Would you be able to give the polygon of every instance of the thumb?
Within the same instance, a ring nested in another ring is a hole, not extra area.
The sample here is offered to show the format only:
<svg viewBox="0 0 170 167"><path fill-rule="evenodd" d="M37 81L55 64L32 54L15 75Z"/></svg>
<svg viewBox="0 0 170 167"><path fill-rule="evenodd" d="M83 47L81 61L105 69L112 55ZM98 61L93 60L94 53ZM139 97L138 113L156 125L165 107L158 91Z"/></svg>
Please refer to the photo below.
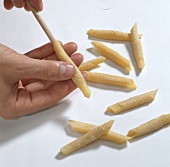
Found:
<svg viewBox="0 0 170 167"><path fill-rule="evenodd" d="M74 66L68 63L60 61L42 60L27 58L29 57L24 57L28 60L26 62L25 60L22 64L17 72L17 79L21 80L22 79L26 79L30 78L46 80L56 81L67 80L74 76L75 72L75 70Z"/></svg>

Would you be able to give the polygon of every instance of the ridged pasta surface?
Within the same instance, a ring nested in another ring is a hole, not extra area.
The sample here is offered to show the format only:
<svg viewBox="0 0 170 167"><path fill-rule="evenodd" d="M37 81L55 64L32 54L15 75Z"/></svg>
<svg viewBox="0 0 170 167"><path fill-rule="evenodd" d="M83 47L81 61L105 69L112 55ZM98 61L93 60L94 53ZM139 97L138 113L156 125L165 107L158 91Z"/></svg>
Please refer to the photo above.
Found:
<svg viewBox="0 0 170 167"><path fill-rule="evenodd" d="M77 132L82 133L84 134L88 132L98 126L87 123L76 121L71 120L70 122L69 120L72 129ZM105 135L101 137L101 139L114 142L120 144L121 144L127 141L127 137L118 133L111 131L109 131L108 134Z"/></svg>
<svg viewBox="0 0 170 167"><path fill-rule="evenodd" d="M104 39L112 40L125 41L131 41L131 34L129 33L119 31L111 30L100 30L90 29L92 30L88 30L87 34L91 37L94 37Z"/></svg>
<svg viewBox="0 0 170 167"><path fill-rule="evenodd" d="M77 85L84 95L85 97L89 98L91 94L91 92L87 85L85 80L81 73L77 67L71 59L65 52L64 49L63 49L58 41L54 41L54 49L59 59L62 61L68 62L72 64L76 70L76 72L73 78L72 79L76 85Z"/></svg>
<svg viewBox="0 0 170 167"><path fill-rule="evenodd" d="M156 90L146 93L136 96L130 98L126 100L119 102L108 107L107 110L108 112L112 112L116 114L127 110L141 105L144 104L148 103L154 100L155 98L155 97L157 90Z"/></svg>
<svg viewBox="0 0 170 167"><path fill-rule="evenodd" d="M61 152L66 155L72 153L74 151L84 147L88 144L96 140L105 134L107 134L111 127L114 121L108 121L110 122L106 122L106 123L99 126L91 130L87 133L74 141L68 144L60 149Z"/></svg>
<svg viewBox="0 0 170 167"><path fill-rule="evenodd" d="M144 60L142 48L141 42L138 34L137 24L136 24L132 27L131 31L131 35L133 50L137 65L139 69L143 69L145 65Z"/></svg>
<svg viewBox="0 0 170 167"><path fill-rule="evenodd" d="M87 76L87 81L98 83L106 84L110 85L114 85L124 87L133 88L131 89L136 89L136 86L132 79L130 79L122 77L112 75L108 74L99 73L95 72L88 72L86 71L88 78Z"/></svg>
<svg viewBox="0 0 170 167"><path fill-rule="evenodd" d="M133 129L129 130L129 131L127 135L128 136L132 138L135 137L143 135L154 131L157 130L170 123L170 114L166 114L168 115L163 115L154 119L151 120Z"/></svg>
<svg viewBox="0 0 170 167"><path fill-rule="evenodd" d="M129 71L131 71L130 63L131 62L122 56L117 52L110 48L99 42L91 42L91 43L102 55L108 59L109 59L113 62L117 64L125 69Z"/></svg>
<svg viewBox="0 0 170 167"><path fill-rule="evenodd" d="M95 59L93 59L89 61L83 63L78 67L80 71L87 71L95 67L99 64L105 61L106 58L101 56Z"/></svg>

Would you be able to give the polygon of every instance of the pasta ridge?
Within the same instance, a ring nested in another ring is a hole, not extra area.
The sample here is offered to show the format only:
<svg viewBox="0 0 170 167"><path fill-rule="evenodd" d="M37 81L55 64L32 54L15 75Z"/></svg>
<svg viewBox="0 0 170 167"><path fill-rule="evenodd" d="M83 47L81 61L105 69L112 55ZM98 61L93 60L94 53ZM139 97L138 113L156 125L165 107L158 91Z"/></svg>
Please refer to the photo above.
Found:
<svg viewBox="0 0 170 167"><path fill-rule="evenodd" d="M131 40L131 34L129 33L119 31L113 30L103 30L91 29L87 31L87 33L90 37L94 37L104 39L112 40L125 41L130 42ZM142 35L139 35L140 39Z"/></svg>
<svg viewBox="0 0 170 167"><path fill-rule="evenodd" d="M161 121L164 123L165 126L166 124L170 123L170 114L168 114L160 116Z"/></svg>
<svg viewBox="0 0 170 167"><path fill-rule="evenodd" d="M146 134L147 134L156 130L160 129L164 126L170 123L170 114L165 114L167 115L163 115L153 119L143 124L142 124L137 127L133 129L129 130L127 136L131 137L131 138L140 136Z"/></svg>
<svg viewBox="0 0 170 167"><path fill-rule="evenodd" d="M81 71L85 71L90 69L96 66L94 65L96 64L94 64L90 62L86 62L82 64L79 68Z"/></svg>
<svg viewBox="0 0 170 167"><path fill-rule="evenodd" d="M91 92L87 85L85 80L81 73L77 67L71 59L66 53L62 47L61 47L60 43L56 40L54 42L54 49L59 59L63 61L71 63L74 66L75 70L75 74L72 79L76 85L77 85L84 95L85 97L89 98L91 94Z"/></svg>
<svg viewBox="0 0 170 167"><path fill-rule="evenodd" d="M95 72L90 72L86 71L88 78L87 76L87 81L95 82L100 83L111 85L115 85L117 86L128 87L134 89L136 89L136 86L132 79L130 79L122 77L112 75L108 74L106 74Z"/></svg>
<svg viewBox="0 0 170 167"><path fill-rule="evenodd" d="M69 120L70 125L73 130L80 133L86 133L96 127L98 126L91 124L77 121L71 120ZM127 141L128 138L125 136L121 134L111 131L110 130L107 134L102 136L101 139L114 142L120 144L121 144Z"/></svg>
<svg viewBox="0 0 170 167"><path fill-rule="evenodd" d="M101 56L95 59L93 59L89 61L83 63L78 67L80 71L84 71L89 70L95 67L99 64L105 61L107 59L105 57Z"/></svg>
<svg viewBox="0 0 170 167"><path fill-rule="evenodd" d="M124 68L129 71L131 71L130 62L130 61L125 58L119 54L119 53L103 44L99 42L91 42L91 43L102 55L108 59L109 59L113 62Z"/></svg>
<svg viewBox="0 0 170 167"><path fill-rule="evenodd" d="M137 64L138 68L142 69L143 67L144 69L145 62L144 64L144 59L143 54L142 47L138 33L137 24L135 23L136 24L132 27L131 32L132 43L134 54Z"/></svg>
<svg viewBox="0 0 170 167"><path fill-rule="evenodd" d="M129 109L139 105L141 105L148 102L152 101L154 98L151 96L147 96L151 93L145 93L147 94L143 94L136 96L130 98L121 102L119 102L120 105L124 107L124 109Z"/></svg>
<svg viewBox="0 0 170 167"><path fill-rule="evenodd" d="M60 149L61 152L66 155L72 153L74 151L86 146L88 144L96 140L105 134L109 131L114 121L110 120L112 121L109 121L91 130L87 133L83 135L77 139L66 145Z"/></svg>
<svg viewBox="0 0 170 167"><path fill-rule="evenodd" d="M156 93L158 89L147 93L142 94L132 97L131 97L127 99L114 104L108 107L106 111L115 113L116 114L129 109L139 106L143 104L148 103L154 100L156 95Z"/></svg>

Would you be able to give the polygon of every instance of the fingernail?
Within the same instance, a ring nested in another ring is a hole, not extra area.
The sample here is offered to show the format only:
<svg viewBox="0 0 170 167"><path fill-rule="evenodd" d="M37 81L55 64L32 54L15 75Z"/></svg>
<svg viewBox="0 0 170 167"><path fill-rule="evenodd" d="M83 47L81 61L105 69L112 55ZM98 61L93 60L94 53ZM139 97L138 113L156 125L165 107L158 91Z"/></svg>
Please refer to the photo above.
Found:
<svg viewBox="0 0 170 167"><path fill-rule="evenodd" d="M75 70L73 66L74 65L60 64L59 67L60 75L65 75L63 76L69 77L70 75L70 77L74 75L75 71Z"/></svg>

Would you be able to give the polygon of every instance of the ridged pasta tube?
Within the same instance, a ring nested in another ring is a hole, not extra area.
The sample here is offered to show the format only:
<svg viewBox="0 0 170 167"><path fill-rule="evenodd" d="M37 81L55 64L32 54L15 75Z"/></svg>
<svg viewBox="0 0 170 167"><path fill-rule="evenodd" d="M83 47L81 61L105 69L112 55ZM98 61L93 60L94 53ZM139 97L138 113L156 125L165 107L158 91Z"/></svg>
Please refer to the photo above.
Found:
<svg viewBox="0 0 170 167"><path fill-rule="evenodd" d="M94 141L98 139L105 134L107 134L111 127L114 121L111 121L107 122L101 125L96 127L97 128L94 128L87 133L70 143L61 148L60 150L63 154L67 155L79 149L84 147Z"/></svg>
<svg viewBox="0 0 170 167"><path fill-rule="evenodd" d="M136 89L136 86L133 80L128 78L122 77L117 76L108 74L93 72L87 72L86 70L87 78L86 80L91 82L100 83L104 84L117 86L130 88L132 89Z"/></svg>
<svg viewBox="0 0 170 167"><path fill-rule="evenodd" d="M105 61L107 59L105 57L101 56L95 59L93 59L89 61L83 63L78 67L80 71L86 71L91 69L95 67L99 64Z"/></svg>
<svg viewBox="0 0 170 167"><path fill-rule="evenodd" d="M139 69L143 69L145 65L144 60L142 48L141 42L138 34L137 24L135 23L136 24L132 27L131 32L132 45L135 59L138 67Z"/></svg>
<svg viewBox="0 0 170 167"><path fill-rule="evenodd" d="M119 102L108 107L106 111L109 112L113 112L111 113L117 114L132 108L148 103L153 101L155 98L157 90L156 90L146 93L136 96L130 98L126 100Z"/></svg>
<svg viewBox="0 0 170 167"><path fill-rule="evenodd" d="M76 72L73 78L72 79L76 85L77 85L84 95L85 97L89 98L91 94L91 92L87 85L85 80L81 73L77 67L74 63L66 53L62 47L61 47L60 43L56 40L54 42L54 49L58 57L61 61L69 62L70 63L75 67L76 71Z"/></svg>
<svg viewBox="0 0 170 167"><path fill-rule="evenodd" d="M98 126L91 124L77 121L71 120L69 120L70 125L73 130L77 132L82 133L84 134L88 132ZM105 135L101 137L101 139L113 142L120 144L125 143L127 141L127 137L118 133L111 131L109 131L108 134Z"/></svg>
<svg viewBox="0 0 170 167"><path fill-rule="evenodd" d="M170 124L170 114L165 114L167 115L162 115L145 123L133 129L129 130L127 136L132 138L144 135L159 129L168 124Z"/></svg>
<svg viewBox="0 0 170 167"><path fill-rule="evenodd" d="M130 62L130 61L123 57L117 52L108 47L103 44L99 42L91 42L91 43L102 55L108 59L109 59L113 62L119 65L125 69L129 71L131 71Z"/></svg>
<svg viewBox="0 0 170 167"><path fill-rule="evenodd" d="M87 33L90 37L94 37L102 39L115 40L122 41L126 41L131 42L131 34L129 33L119 31L111 30L101 30L91 29L87 31ZM139 35L140 39L142 35Z"/></svg>

